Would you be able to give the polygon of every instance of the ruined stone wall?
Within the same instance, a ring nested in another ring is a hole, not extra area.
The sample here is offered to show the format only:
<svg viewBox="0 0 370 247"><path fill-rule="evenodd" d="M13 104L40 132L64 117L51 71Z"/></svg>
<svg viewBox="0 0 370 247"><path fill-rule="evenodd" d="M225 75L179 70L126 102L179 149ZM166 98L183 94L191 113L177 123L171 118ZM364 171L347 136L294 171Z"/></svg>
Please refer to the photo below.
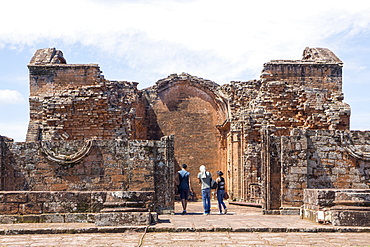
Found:
<svg viewBox="0 0 370 247"><path fill-rule="evenodd" d="M105 80L101 73L99 66L95 64L55 64L51 58L53 54L49 49L37 51L28 66L30 73L30 121L26 140L27 142L43 140L76 140L97 139L102 140L121 139L126 140L130 139L133 134L135 126L135 112L137 97L137 83L126 82L122 81L109 81ZM54 52L61 52L54 49Z"/></svg>
<svg viewBox="0 0 370 247"><path fill-rule="evenodd" d="M332 62L313 60L273 60L265 64L262 73L262 79L269 81L286 81L293 85L302 86L309 88L315 88L328 90L329 92L340 91L342 90L342 61Z"/></svg>
<svg viewBox="0 0 370 247"><path fill-rule="evenodd" d="M273 60L264 64L260 79L251 81L232 81L230 84L220 86L214 82L184 73L179 75L173 74L157 82L149 89L137 90L137 83L105 80L97 64L68 65L61 52L54 49L39 49L30 61L30 123L26 142L40 141L39 140L60 141L60 140L158 140L167 135L175 135L174 149L174 163L177 170L182 163L186 163L192 175L192 182L199 196L200 189L196 177L200 165L205 165L215 176L217 170L225 171L227 186L232 199L260 203L262 199L262 177L264 176L261 153L266 150L262 142L261 131L266 128L276 137L289 136L293 129L349 130L350 106L342 101L342 61L326 48L306 48L301 60ZM265 171L269 171L272 184L279 183L278 191L282 190L284 195L289 195L289 199L277 198L276 205L282 202L286 207L298 205L301 201L299 193L305 185L301 180L304 179L304 163L301 158L295 160L295 151L302 156L305 149L292 151L294 155L286 158L289 162L280 164L279 157L272 157L278 163ZM277 153L285 153L286 146L273 142ZM287 178L280 176L280 170L293 172ZM284 182L297 180L295 185ZM295 170L290 168L290 164L294 164ZM286 141L283 137L280 142Z"/></svg>
<svg viewBox="0 0 370 247"><path fill-rule="evenodd" d="M133 135L134 111L136 96L136 86L129 83L121 82L107 82L102 86L85 86L75 90L63 90L58 93L30 98L31 109L30 114L31 118L27 141L48 140L74 140L95 139L104 140L119 139L128 140Z"/></svg>
<svg viewBox="0 0 370 247"><path fill-rule="evenodd" d="M276 156L279 158L265 162L262 166L269 167L281 167L281 170L274 173L280 176L279 184L272 184L272 186L281 186L279 194L282 203L272 209L279 209L293 207L300 207L303 203L303 193L304 189L325 189L329 188L356 189L370 189L370 132L350 131L308 130L305 131L293 130L290 136L270 136L269 152L271 157ZM266 179L266 183L271 182L271 179ZM273 193L267 189L268 193Z"/></svg>
<svg viewBox="0 0 370 247"><path fill-rule="evenodd" d="M349 125L350 109L348 104L343 103L342 84L342 69L343 63L330 50L322 48L305 48L302 60L274 60L265 64L261 76L262 84L261 93L257 102L261 102L257 109L264 110L271 116L267 123L280 127L284 127L295 128L300 126L305 128L314 129L332 129L349 130Z"/></svg>
<svg viewBox="0 0 370 247"><path fill-rule="evenodd" d="M359 189L368 189L370 185L370 132L366 131L352 131L348 132L330 131L326 131L317 130L307 132L308 142L308 184L308 188L336 188Z"/></svg>
<svg viewBox="0 0 370 247"><path fill-rule="evenodd" d="M230 195L237 200L246 200L252 202L259 202L260 198L259 180L260 174L260 146L256 145L260 137L258 129L254 128L255 120L251 116L251 111L250 109L251 103L257 96L261 86L261 80L254 80L245 82L237 81L233 81L229 84L224 85L219 89L228 100L229 108L231 113L230 118L223 131L223 137L226 141L226 156L225 161L227 169L227 184Z"/></svg>
<svg viewBox="0 0 370 247"><path fill-rule="evenodd" d="M222 87L222 91L228 97L231 111L230 128L231 136L239 136L240 143L231 145L228 151L230 159L229 168L235 175L229 176L230 183L239 187L233 193L235 197L245 200L256 202L254 192L260 183L261 169L260 152L261 148L261 128L266 127L272 130L271 134L278 136L288 135L293 128L308 129L324 129L349 130L350 109L349 105L343 102L342 85L342 62L330 50L321 48L305 48L302 60L274 60L264 65L260 80L241 82L233 82ZM228 139L234 143L237 138L233 137Z"/></svg>
<svg viewBox="0 0 370 247"><path fill-rule="evenodd" d="M173 137L164 137L159 141L117 141L97 140L87 143L83 141L41 142L18 143L1 141L2 150L1 163L2 172L1 183L1 190L6 191L131 191L155 191L155 206L161 210L173 210L173 154Z"/></svg>
<svg viewBox="0 0 370 247"><path fill-rule="evenodd" d="M307 155L308 148L308 140L300 135L296 136L292 132L293 136L283 136L280 138L276 138L276 142L280 144L281 152L281 175L281 207L284 208L294 207L298 207L302 205L303 191L304 189L308 188L308 153Z"/></svg>
<svg viewBox="0 0 370 247"><path fill-rule="evenodd" d="M342 67L343 63L331 50L324 48L307 48L304 49L301 60L272 60L264 65L261 78L267 81L287 81L290 85L303 86L309 88L313 88L324 89L330 92L341 92L342 88Z"/></svg>
<svg viewBox="0 0 370 247"><path fill-rule="evenodd" d="M256 134L249 133L249 140L258 141L259 137L258 130L261 126L273 126L277 128L286 128L290 129L299 127L313 129L336 129L349 130L349 125L350 109L347 103L342 102L343 96L341 91L342 79L341 75L342 67L341 61L336 63L327 63L323 61L310 60L310 62L303 60L288 61L284 60L279 60L265 64L262 72L261 81L233 82L229 85L225 85L223 89L225 93L230 99L230 108L232 112L232 119L233 125L231 129L240 130L245 123L244 128L248 131L257 129ZM305 73L300 71L301 69L311 71ZM288 132L282 132L283 135Z"/></svg>

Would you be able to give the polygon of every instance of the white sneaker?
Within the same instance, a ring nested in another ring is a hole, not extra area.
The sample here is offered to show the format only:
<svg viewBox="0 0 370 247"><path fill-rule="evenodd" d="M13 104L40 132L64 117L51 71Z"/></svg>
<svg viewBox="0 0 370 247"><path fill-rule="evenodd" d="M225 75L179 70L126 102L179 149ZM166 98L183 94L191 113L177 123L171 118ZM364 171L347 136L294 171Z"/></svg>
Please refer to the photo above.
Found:
<svg viewBox="0 0 370 247"><path fill-rule="evenodd" d="M224 210L224 214L227 214L228 209L226 207Z"/></svg>

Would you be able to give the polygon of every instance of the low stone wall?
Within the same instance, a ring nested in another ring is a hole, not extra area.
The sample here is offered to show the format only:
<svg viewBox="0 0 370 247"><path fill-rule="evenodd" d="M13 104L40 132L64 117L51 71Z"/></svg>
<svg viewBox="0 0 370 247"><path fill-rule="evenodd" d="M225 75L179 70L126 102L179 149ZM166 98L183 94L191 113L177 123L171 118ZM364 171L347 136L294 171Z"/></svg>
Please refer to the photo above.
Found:
<svg viewBox="0 0 370 247"><path fill-rule="evenodd" d="M72 222L93 223L100 220L103 211L113 211L119 207L121 218L124 214L126 221L121 223L130 225L135 224L149 224L155 220L156 216L154 212L154 191L80 191L12 191L6 192L2 191L0 194L0 223L25 223L29 222L38 223L67 223ZM110 212L110 221L116 216L114 212ZM112 203L118 206L112 208Z"/></svg>
<svg viewBox="0 0 370 247"><path fill-rule="evenodd" d="M304 189L304 205L302 206L301 217L313 221L321 223L330 224L337 226L370 226L370 189Z"/></svg>
<svg viewBox="0 0 370 247"><path fill-rule="evenodd" d="M164 137L157 141L143 141L135 140L129 141L107 140L45 142L15 143L0 137L0 191L5 197L0 203L2 208L1 213L22 214L32 214L41 210L39 204L30 205L25 202L24 195L28 198L35 197L46 202L42 206L42 212L64 213L64 208L52 203L56 197L67 197L64 205L68 206L68 200L72 200L69 212L73 212L73 207L86 209L86 200L92 200L90 193L94 190L95 195L109 191L150 192L154 193L152 200L153 207L152 211L159 213L172 213L174 209L174 192L173 185L174 155L173 137ZM98 205L93 203L87 212L94 212L93 208ZM10 204L12 200L16 202L22 202L22 206ZM76 204L73 200L76 196L82 201Z"/></svg>

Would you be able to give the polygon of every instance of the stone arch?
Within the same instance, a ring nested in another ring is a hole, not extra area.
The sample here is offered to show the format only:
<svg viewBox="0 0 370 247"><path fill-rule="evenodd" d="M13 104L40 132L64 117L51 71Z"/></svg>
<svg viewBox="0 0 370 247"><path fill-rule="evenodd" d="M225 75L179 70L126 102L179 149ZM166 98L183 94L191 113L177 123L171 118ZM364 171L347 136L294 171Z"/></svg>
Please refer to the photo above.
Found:
<svg viewBox="0 0 370 247"><path fill-rule="evenodd" d="M218 86L216 83L186 74L178 75L170 75L168 78L158 81L154 87L144 90L149 106L154 113L158 130L163 135L174 135L174 137L176 171L182 163L188 164L188 169L191 173L191 178L196 194L200 195L200 188L197 182L197 176L200 165L205 165L210 172L216 177L216 171L221 169L226 166L222 162L222 151L221 134L218 127L229 119L229 108L227 99L217 91Z"/></svg>

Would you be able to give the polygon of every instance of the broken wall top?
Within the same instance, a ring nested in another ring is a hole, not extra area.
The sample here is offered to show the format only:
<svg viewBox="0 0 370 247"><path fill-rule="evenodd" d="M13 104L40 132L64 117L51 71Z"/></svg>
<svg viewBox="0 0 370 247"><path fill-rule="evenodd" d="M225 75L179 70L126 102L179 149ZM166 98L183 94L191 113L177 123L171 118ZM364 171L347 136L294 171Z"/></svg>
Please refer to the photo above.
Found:
<svg viewBox="0 0 370 247"><path fill-rule="evenodd" d="M62 51L58 50L57 50L54 48L48 48L44 49L40 49L36 51L29 64L30 65L36 65L55 64L65 64L67 63L63 55Z"/></svg>
<svg viewBox="0 0 370 247"><path fill-rule="evenodd" d="M74 89L79 89L83 86L89 86L98 85L102 82L104 82L104 77L101 73L99 66L96 64L67 64L66 60L63 55L62 51L52 48L38 49L28 64L30 79L30 97L38 97L42 95L52 95L57 92Z"/></svg>
<svg viewBox="0 0 370 247"><path fill-rule="evenodd" d="M342 65L343 63L332 51L326 48L314 48L306 47L303 52L301 60L272 60L268 63L275 63L290 64L288 63L297 64L310 64L308 63L317 64L335 64Z"/></svg>
<svg viewBox="0 0 370 247"><path fill-rule="evenodd" d="M343 63L333 52L326 48L310 48L306 47L304 51L302 60L272 60L265 64L261 76L261 81L282 81L295 86L303 86L306 88L314 88L326 90L328 93L337 92L342 93L342 71Z"/></svg>
<svg viewBox="0 0 370 247"><path fill-rule="evenodd" d="M245 125L252 129L268 124L278 127L286 127L290 128L302 126L312 128L349 129L350 106L342 102L342 61L327 48L305 48L302 60L274 60L265 64L260 79L247 82L234 82L221 86L212 81L184 73L171 75L158 81L154 86L139 91L136 83L105 80L97 64L67 64L62 52L54 48L38 49L28 65L30 73L30 121L27 141L46 139L50 140L64 136L68 139L78 140L93 137L97 139L127 138L143 135L136 133L145 130L149 133L158 131L153 129L157 120L154 115L150 121L139 122L138 114L146 117L145 110L153 100L161 100L171 105L180 102L191 94L211 103L220 114L220 119L228 121Z"/></svg>

